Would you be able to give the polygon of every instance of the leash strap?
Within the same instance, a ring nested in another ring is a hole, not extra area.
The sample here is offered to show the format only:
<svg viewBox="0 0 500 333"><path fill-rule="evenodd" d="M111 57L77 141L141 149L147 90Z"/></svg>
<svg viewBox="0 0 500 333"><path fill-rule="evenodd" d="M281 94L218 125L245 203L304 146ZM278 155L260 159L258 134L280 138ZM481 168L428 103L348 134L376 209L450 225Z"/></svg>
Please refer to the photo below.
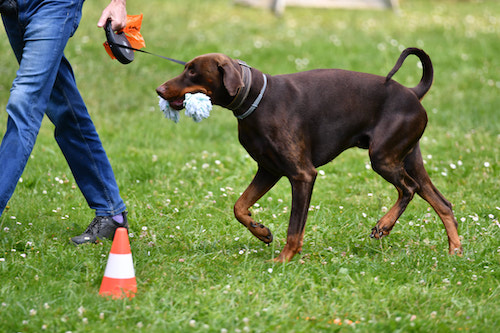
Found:
<svg viewBox="0 0 500 333"><path fill-rule="evenodd" d="M128 46L115 43L112 44L116 47L118 47L128 49L139 52L144 53L158 57L165 59L184 66L185 64L186 66L186 62L178 60L153 53Z"/></svg>

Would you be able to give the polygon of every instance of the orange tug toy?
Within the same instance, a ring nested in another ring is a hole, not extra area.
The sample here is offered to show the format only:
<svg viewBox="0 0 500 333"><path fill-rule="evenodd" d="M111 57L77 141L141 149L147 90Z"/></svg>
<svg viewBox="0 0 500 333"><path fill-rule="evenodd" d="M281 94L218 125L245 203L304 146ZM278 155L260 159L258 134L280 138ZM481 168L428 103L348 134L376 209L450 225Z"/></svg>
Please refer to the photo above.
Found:
<svg viewBox="0 0 500 333"><path fill-rule="evenodd" d="M103 296L110 296L114 299L120 299L125 297L132 298L134 297L137 290L137 285L133 263L133 260L128 235L128 229L121 227L116 230L107 263L99 294Z"/></svg>

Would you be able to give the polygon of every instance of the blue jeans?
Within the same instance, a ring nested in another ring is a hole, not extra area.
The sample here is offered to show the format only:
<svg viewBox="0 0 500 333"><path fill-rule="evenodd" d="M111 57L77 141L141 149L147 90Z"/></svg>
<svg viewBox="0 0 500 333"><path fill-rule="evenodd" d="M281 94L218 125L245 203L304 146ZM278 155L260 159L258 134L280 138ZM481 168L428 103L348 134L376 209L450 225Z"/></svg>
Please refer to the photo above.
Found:
<svg viewBox="0 0 500 333"><path fill-rule="evenodd" d="M64 49L69 39L77 29L81 16L83 0L18 0L18 17L10 16L2 17L9 40L20 66L12 86L6 109L8 114L7 127L0 148L0 216L4 210L28 161L45 113L55 126L55 138L68 163L76 181L91 209L95 210L97 216L112 216L123 212L126 208L122 199L110 164L89 114L77 88L73 72L70 64L64 55Z"/></svg>

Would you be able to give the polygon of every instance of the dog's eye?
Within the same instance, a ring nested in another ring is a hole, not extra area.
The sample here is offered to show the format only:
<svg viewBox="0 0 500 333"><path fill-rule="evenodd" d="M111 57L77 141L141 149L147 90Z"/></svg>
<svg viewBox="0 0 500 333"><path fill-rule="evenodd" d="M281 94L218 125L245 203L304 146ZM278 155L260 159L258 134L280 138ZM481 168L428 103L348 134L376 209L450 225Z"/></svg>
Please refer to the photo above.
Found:
<svg viewBox="0 0 500 333"><path fill-rule="evenodd" d="M196 76L196 71L194 69L190 69L188 70L188 74L191 78L192 77Z"/></svg>

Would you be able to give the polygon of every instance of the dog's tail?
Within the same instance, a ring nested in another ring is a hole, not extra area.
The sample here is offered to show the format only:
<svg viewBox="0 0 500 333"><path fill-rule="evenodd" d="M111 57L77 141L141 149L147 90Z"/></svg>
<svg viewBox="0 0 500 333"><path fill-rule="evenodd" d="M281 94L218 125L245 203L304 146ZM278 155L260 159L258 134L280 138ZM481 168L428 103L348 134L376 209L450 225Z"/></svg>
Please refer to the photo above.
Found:
<svg viewBox="0 0 500 333"><path fill-rule="evenodd" d="M416 55L420 60L423 66L423 74L421 79L418 85L410 89L415 93L419 100L421 100L429 90L433 82L433 68L432 63L430 58L423 50L416 48L406 48L401 54L397 62L393 68L389 73L386 78L387 83L392 77L400 68L407 57L412 54Z"/></svg>

